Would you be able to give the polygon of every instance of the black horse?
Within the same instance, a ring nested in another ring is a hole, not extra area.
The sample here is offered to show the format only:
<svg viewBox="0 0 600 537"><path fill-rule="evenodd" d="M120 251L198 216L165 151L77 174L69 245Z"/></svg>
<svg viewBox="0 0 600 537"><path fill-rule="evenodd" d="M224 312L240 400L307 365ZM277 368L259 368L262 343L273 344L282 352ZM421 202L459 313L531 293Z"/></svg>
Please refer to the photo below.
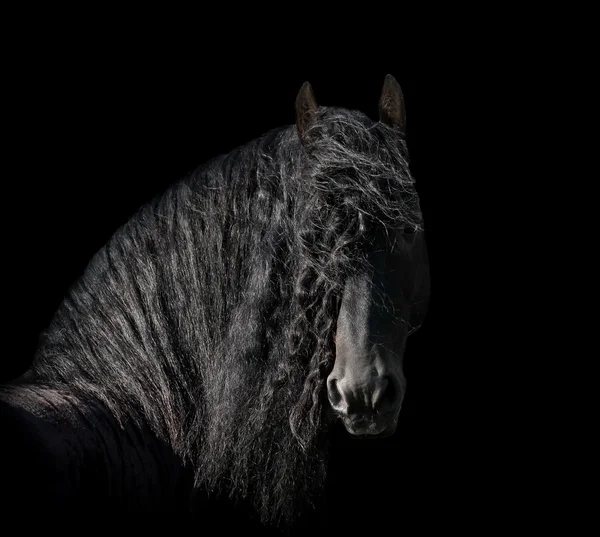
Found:
<svg viewBox="0 0 600 537"><path fill-rule="evenodd" d="M429 294L429 273L420 208L404 141L405 113L401 88L392 76L386 76L380 100L378 122L359 112L317 105L311 86L305 82L296 99L296 125L277 129L205 165L141 209L92 259L83 276L73 285L41 339L32 366L24 376L0 388L3 448L12 451L2 461L26 460L27 470L11 480L6 467L4 487L17 504L79 512L109 508L111 513L184 514L197 512L202 494L224 495L250 504L265 523L288 524L314 499L325 480L330 425L339 418L351 436L377 438L394 434L404 394L403 356L407 337L423 323Z"/></svg>

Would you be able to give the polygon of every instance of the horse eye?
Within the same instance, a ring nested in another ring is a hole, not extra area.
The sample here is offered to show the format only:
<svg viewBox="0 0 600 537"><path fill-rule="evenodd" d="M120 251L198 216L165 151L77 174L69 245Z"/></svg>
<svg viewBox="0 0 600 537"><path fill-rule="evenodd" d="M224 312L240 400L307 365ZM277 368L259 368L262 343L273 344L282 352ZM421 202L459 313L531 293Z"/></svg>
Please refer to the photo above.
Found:
<svg viewBox="0 0 600 537"><path fill-rule="evenodd" d="M412 235L416 233L416 227L412 226L408 226L403 229L403 233L407 235Z"/></svg>

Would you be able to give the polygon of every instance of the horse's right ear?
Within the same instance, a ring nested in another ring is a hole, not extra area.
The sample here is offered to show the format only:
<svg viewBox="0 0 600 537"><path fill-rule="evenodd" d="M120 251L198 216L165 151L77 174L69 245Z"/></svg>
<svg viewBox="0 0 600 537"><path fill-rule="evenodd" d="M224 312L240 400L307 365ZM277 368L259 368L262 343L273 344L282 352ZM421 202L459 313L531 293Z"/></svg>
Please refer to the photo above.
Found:
<svg viewBox="0 0 600 537"><path fill-rule="evenodd" d="M297 96L295 105L296 111L296 123L299 135L302 140L304 140L307 131L315 119L318 107L311 84L308 81L304 82L299 91Z"/></svg>
<svg viewBox="0 0 600 537"><path fill-rule="evenodd" d="M387 74L385 78L379 103L379 112L380 122L397 129L404 133L406 125L406 116L403 93L399 84L391 74Z"/></svg>

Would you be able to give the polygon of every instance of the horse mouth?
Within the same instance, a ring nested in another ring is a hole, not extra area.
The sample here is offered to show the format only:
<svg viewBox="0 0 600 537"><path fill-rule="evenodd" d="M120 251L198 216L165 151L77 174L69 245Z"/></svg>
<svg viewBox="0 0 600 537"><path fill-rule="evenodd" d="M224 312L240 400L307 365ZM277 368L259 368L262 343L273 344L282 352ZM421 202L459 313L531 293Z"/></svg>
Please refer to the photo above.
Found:
<svg viewBox="0 0 600 537"><path fill-rule="evenodd" d="M340 416L342 422L347 432L354 437L366 439L383 438L393 435L397 426L397 421L394 416L367 418L353 418Z"/></svg>

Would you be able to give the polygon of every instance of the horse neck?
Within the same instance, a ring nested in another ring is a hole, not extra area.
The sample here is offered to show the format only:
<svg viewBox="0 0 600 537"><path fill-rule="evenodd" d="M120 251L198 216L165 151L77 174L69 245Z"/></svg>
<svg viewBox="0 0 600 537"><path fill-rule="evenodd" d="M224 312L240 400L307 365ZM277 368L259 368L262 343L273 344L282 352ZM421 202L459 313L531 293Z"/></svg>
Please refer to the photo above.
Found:
<svg viewBox="0 0 600 537"><path fill-rule="evenodd" d="M196 291L186 279L192 271L189 267L188 251L181 251L175 234L191 212L186 206L189 190L181 186L166 192L163 204L152 204L145 207L110 239L89 264L84 275L70 290L43 336L33 364L35 374L46 382L58 386L77 386L80 393L89 394L106 405L114 417L123 422L129 419L147 424L166 444L181 446L185 417L189 414L197 384L193 354L201 345L189 341L194 312L187 307L188 298Z"/></svg>
<svg viewBox="0 0 600 537"><path fill-rule="evenodd" d="M48 491L51 497L69 496L78 490L77 496L113 498L134 508L148 506L162 497L162 509L188 491L187 472L182 461L183 433L192 403L189 386L194 383L194 367L187 361L190 347L183 342L175 328L187 325L174 316L182 304L159 297L159 289L169 288L181 298L185 277L178 272L190 273L176 257L177 245L172 236L176 210L184 206L186 193L178 189L166 195L183 197L178 203L165 204L172 213L166 215L160 206L148 205L116 233L91 261L84 274L70 289L40 341L31 370L21 380L0 389L0 404L8 429L21 432L15 436L15 456L20 448L35 446L35 465L48 483L57 483L62 491ZM141 497L139 490L149 493Z"/></svg>
<svg viewBox="0 0 600 537"><path fill-rule="evenodd" d="M15 507L23 502L43 509L79 506L83 510L106 506L113 510L142 509L168 509L173 501L186 491L185 471L181 462L166 445L157 439L147 427L132 423L119 423L109 411L101 405L65 390L29 382L17 382L0 388L0 426L3 433L3 447L5 455L1 462L7 466L1 473L5 476L14 476L14 483L8 478L5 490L11 490Z"/></svg>

